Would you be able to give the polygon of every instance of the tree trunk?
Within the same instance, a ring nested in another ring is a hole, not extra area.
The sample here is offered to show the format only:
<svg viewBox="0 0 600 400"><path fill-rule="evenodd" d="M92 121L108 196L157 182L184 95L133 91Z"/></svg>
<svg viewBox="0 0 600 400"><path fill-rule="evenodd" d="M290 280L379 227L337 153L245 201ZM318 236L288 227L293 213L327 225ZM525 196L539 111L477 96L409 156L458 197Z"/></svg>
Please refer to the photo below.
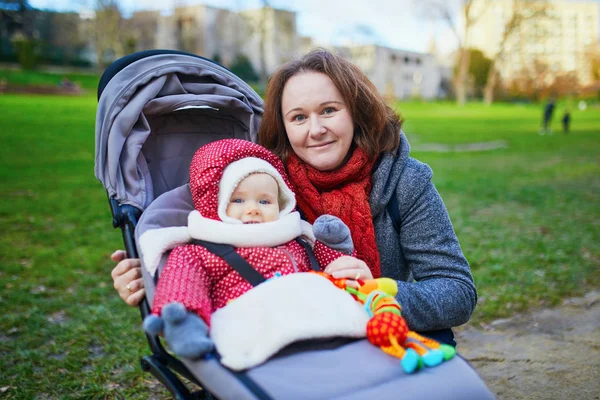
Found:
<svg viewBox="0 0 600 400"><path fill-rule="evenodd" d="M484 90L484 103L488 106L492 104L494 100L494 90L496 85L498 73L495 66L495 62L492 62L489 69L487 81Z"/></svg>
<svg viewBox="0 0 600 400"><path fill-rule="evenodd" d="M267 1L263 0L262 5L260 27L260 45L259 49L260 55L260 70L259 74L260 81L262 85L266 85L268 79L267 62L266 58L267 34L267 12L271 10L268 9L269 6Z"/></svg>
<svg viewBox="0 0 600 400"><path fill-rule="evenodd" d="M463 106L466 104L467 96L467 92L468 76L470 60L470 52L468 48L464 47L460 49L459 66L455 82L456 98L458 105Z"/></svg>

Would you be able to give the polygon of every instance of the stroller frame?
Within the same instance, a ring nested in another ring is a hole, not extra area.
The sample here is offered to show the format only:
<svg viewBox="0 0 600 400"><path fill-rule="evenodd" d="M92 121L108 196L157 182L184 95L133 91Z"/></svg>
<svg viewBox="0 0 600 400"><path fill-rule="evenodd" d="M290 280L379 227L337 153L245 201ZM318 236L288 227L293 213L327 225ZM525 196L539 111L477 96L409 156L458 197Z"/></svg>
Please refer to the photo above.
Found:
<svg viewBox="0 0 600 400"><path fill-rule="evenodd" d="M170 368L187 379L200 386L200 384L181 362L166 351L158 338L145 333L145 335L149 346L152 352L152 355L145 356L140 360L140 364L143 371L151 373L156 378L172 393L175 399L208 399L207 392L203 389L198 393L192 394L184 384L173 372ZM138 208L130 205L122 205L114 198L109 198L109 204L113 218L113 227L121 229L126 252L128 257L133 258L139 257L135 244L134 232L138 220L142 213ZM142 320L151 313L150 306L145 297L140 304L139 308Z"/></svg>

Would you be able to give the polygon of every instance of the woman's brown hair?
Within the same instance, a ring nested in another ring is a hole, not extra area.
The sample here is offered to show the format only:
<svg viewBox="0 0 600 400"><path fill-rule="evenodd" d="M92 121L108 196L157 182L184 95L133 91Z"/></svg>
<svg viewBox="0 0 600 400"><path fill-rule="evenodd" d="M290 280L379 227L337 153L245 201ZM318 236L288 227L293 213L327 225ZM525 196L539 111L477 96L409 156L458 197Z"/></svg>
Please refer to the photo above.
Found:
<svg viewBox="0 0 600 400"><path fill-rule="evenodd" d="M265 95L264 113L258 134L258 142L272 151L285 161L291 149L284 125L281 107L284 86L291 77L299 73L312 71L323 73L329 77L341 94L349 109L355 126L353 144L365 151L372 160L378 157L381 153L394 151L398 148L400 141L399 131L402 124L401 117L387 105L375 86L361 70L350 62L323 49L317 49L308 53L300 59L291 61L283 65L270 77Z"/></svg>

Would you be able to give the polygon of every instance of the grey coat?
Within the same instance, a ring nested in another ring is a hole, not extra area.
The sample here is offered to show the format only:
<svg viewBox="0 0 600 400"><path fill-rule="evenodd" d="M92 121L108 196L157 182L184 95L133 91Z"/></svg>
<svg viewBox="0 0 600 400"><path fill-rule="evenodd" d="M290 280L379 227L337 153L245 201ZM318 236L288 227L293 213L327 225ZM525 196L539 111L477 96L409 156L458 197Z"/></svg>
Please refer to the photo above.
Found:
<svg viewBox="0 0 600 400"><path fill-rule="evenodd" d="M369 201L373 217L376 239L381 261L382 275L398 280L399 290L397 298L403 308L402 313L412 330L425 331L458 326L468 321L476 305L477 295L469 265L461 249L444 204L431 179L433 174L429 166L410 157L410 147L407 139L402 132L398 155L390 154L383 155L373 173L372 189ZM387 207L393 194L397 197L400 219L400 233L396 232Z"/></svg>

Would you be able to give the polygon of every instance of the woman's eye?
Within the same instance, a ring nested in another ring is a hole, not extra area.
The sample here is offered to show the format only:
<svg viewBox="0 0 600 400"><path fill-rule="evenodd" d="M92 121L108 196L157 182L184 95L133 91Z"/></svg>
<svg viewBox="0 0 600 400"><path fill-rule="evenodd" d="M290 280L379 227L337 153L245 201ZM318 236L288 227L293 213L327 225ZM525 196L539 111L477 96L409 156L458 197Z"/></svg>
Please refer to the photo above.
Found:
<svg viewBox="0 0 600 400"><path fill-rule="evenodd" d="M325 114L331 114L335 112L335 109L331 107L328 107L324 109L322 113Z"/></svg>
<svg viewBox="0 0 600 400"><path fill-rule="evenodd" d="M293 121L297 122L301 122L305 120L305 116L303 115L297 115L293 117Z"/></svg>

